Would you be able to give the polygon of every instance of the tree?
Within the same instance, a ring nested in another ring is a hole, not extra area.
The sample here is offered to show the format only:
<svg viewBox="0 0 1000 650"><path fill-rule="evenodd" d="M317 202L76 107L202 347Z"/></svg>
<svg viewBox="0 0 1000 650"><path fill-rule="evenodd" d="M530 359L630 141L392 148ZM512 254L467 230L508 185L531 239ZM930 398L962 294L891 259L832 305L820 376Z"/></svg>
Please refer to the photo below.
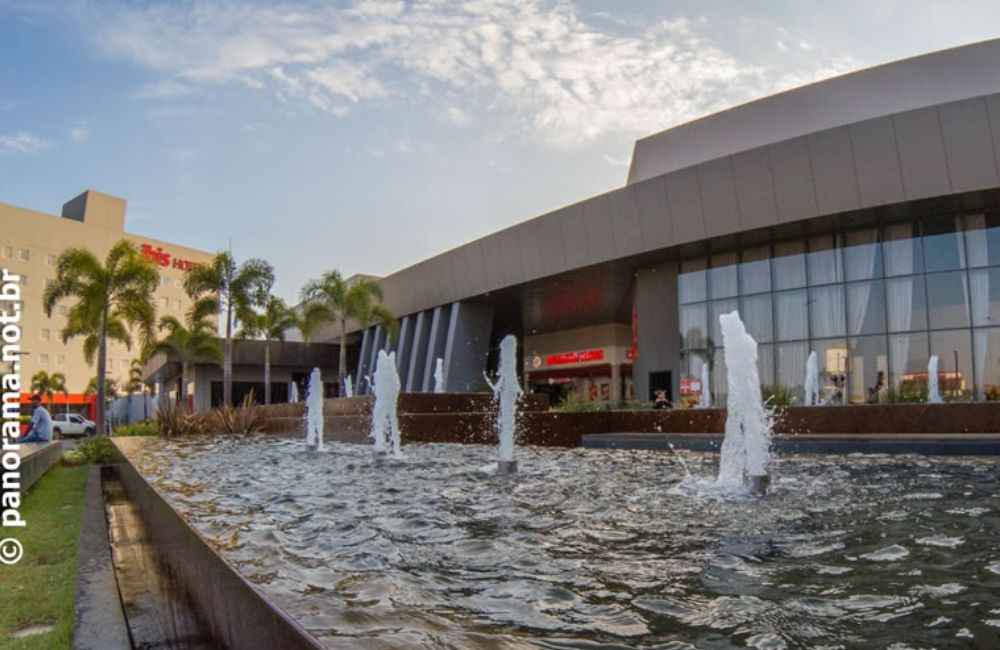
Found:
<svg viewBox="0 0 1000 650"><path fill-rule="evenodd" d="M271 295L266 303L262 312L251 315L247 314L243 324L243 330L239 333L239 338L262 338L264 342L265 361L264 366L264 404L271 404L270 359L270 344L272 340L285 341L285 331L299 325L299 320L294 310L290 309L282 299Z"/></svg>
<svg viewBox="0 0 1000 650"><path fill-rule="evenodd" d="M129 400L133 394L137 392L141 394L143 405L143 420L148 419L148 414L147 403L145 393L146 384L143 379L144 362L140 359L133 359L130 364L128 379L125 389Z"/></svg>
<svg viewBox="0 0 1000 650"><path fill-rule="evenodd" d="M274 272L270 264L261 259L249 259L239 266L229 252L220 252L207 264L192 267L185 272L184 285L186 291L198 304L213 306L216 313L221 313L224 339L223 356L223 405L232 405L232 357L233 335L235 328L247 318L252 318L253 308L263 306L266 302L269 291L274 281Z"/></svg>
<svg viewBox="0 0 1000 650"><path fill-rule="evenodd" d="M51 407L54 398L54 394L58 392L68 396L68 391L65 384L65 375L58 372L50 374L43 370L36 373L31 379L31 391L39 395L46 397L46 403Z"/></svg>
<svg viewBox="0 0 1000 650"><path fill-rule="evenodd" d="M331 324L339 325L340 335L338 374L341 387L345 384L346 370L346 342L348 321L352 321L363 329L374 324L379 325L387 332L387 340L393 340L398 332L398 320L389 310L381 305L384 295L381 286L376 283L362 279L349 284L337 270L331 270L319 278L306 283L301 292L302 300L307 304L303 307L300 328L307 342L322 325Z"/></svg>
<svg viewBox="0 0 1000 650"><path fill-rule="evenodd" d="M187 386L191 364L203 361L209 361L220 364L224 358L211 324L196 304L189 313L184 324L171 315L161 318L159 326L161 331L166 331L167 335L154 344L151 349L152 353L161 352L174 356L180 361L182 369L178 402L187 404ZM203 310L209 304L203 302L199 305Z"/></svg>
<svg viewBox="0 0 1000 650"><path fill-rule="evenodd" d="M90 364L97 355L97 377L95 381L97 396L96 428L102 435L105 431L107 360L107 343L109 338L121 341L130 349L132 341L131 329L136 329L143 344L152 339L156 316L153 294L159 283L159 273L155 266L141 254L136 244L123 239L113 245L103 263L90 251L82 248L72 248L65 251L58 257L56 278L44 292L43 305L46 315L50 317L57 303L68 298L77 298L76 303L69 309L67 325L61 333L64 342L79 336L84 336L84 356Z"/></svg>

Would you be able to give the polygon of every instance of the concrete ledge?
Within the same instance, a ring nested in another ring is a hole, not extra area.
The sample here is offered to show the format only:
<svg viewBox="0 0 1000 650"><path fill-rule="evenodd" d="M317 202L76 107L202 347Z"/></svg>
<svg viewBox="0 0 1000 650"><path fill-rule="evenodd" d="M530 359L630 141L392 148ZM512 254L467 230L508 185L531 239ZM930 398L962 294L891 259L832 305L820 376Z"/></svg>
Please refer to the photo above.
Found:
<svg viewBox="0 0 1000 650"><path fill-rule="evenodd" d="M62 444L58 441L44 443L29 443L22 445L19 451L21 466L20 470L21 476L21 492L25 492L62 457Z"/></svg>
<svg viewBox="0 0 1000 650"><path fill-rule="evenodd" d="M1000 455L1000 434L854 434L840 435L806 434L774 436L772 449L777 453L792 454L842 454L861 453L884 454L959 455L976 455L991 456ZM718 452L723 438L720 434L606 433L602 434L590 434L582 436L582 446L589 448L641 449L646 450L668 450L671 446L686 450Z"/></svg>
<svg viewBox="0 0 1000 650"><path fill-rule="evenodd" d="M213 550L206 540L176 512L159 492L144 479L125 458L119 465L120 478L127 498L137 509L146 527L150 540L164 564L172 583L180 586L222 646L244 650L321 650L323 646L283 610L276 606L230 564Z"/></svg>
<svg viewBox="0 0 1000 650"><path fill-rule="evenodd" d="M123 611L111 556L99 466L92 465L89 470L85 491L82 524L77 553L76 588L74 602L72 650L128 650L132 647Z"/></svg>

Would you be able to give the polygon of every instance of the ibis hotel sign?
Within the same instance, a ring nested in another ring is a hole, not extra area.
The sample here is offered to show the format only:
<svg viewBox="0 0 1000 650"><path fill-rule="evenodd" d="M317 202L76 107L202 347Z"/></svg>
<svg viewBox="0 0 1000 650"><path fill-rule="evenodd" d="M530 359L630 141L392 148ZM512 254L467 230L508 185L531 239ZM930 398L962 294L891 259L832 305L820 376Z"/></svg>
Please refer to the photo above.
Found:
<svg viewBox="0 0 1000 650"><path fill-rule="evenodd" d="M183 271L199 266L200 263L173 256L161 247L154 248L149 244L141 244L141 251L143 256L162 267L167 267L177 269Z"/></svg>

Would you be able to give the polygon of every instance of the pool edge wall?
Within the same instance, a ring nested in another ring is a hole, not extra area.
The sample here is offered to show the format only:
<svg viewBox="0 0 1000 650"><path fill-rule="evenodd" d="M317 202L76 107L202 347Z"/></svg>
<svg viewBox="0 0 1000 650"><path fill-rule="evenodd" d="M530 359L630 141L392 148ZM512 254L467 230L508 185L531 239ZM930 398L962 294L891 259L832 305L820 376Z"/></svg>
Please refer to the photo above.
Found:
<svg viewBox="0 0 1000 650"><path fill-rule="evenodd" d="M325 647L283 610L273 603L212 548L210 544L194 529L136 469L116 441L112 438L119 455L118 470L127 498L137 507L150 539L172 581L183 589L217 640L232 650L318 650Z"/></svg>
<svg viewBox="0 0 1000 650"><path fill-rule="evenodd" d="M30 488L53 466L59 461L62 455L62 444L58 441L52 441L45 444L39 448L20 458L21 492L25 492Z"/></svg>

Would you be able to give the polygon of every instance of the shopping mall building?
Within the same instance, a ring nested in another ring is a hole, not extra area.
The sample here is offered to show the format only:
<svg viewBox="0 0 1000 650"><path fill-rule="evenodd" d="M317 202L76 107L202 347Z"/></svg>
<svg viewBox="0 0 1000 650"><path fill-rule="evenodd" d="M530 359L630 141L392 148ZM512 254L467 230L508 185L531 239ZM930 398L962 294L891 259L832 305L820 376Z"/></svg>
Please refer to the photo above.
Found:
<svg viewBox="0 0 1000 650"><path fill-rule="evenodd" d="M725 400L725 368L717 316L737 309L758 344L761 382L786 386L801 395L807 355L816 350L825 395L846 381L845 400L864 403L881 382L899 387L925 382L929 356L939 356L943 395L956 399L980 399L1000 388L1000 39L877 66L755 101L638 140L625 186L521 223L426 260L382 279L387 305L402 318L399 339L393 342L405 390L430 390L436 358L443 359L448 391L484 390L483 372L495 369L497 341L510 332L522 341L523 384L535 390L602 400L623 397L649 399L654 389L666 388L674 400L698 395L702 362L710 364L716 400ZM386 345L385 332L373 327L362 332L358 380L372 373L376 351Z"/></svg>
<svg viewBox="0 0 1000 650"><path fill-rule="evenodd" d="M20 377L24 383L22 401L27 402L31 378L41 370L49 374L62 373L69 395L56 394L54 402L60 407L68 402L79 411L86 401L84 392L89 382L96 374L96 364L87 364L82 353L83 341L78 338L63 343L61 333L66 324L68 304L58 305L50 317L44 313L42 299L43 291L56 277L56 264L59 254L71 247L87 248L103 260L113 244L123 238L135 243L160 269L160 283L155 293L158 315L173 315L182 320L192 301L183 289L182 280L184 270L193 264L204 263L212 257L210 253L126 232L124 228L126 203L124 199L89 190L64 204L59 215L50 214L0 203L0 267L20 276L22 304L20 324L22 328ZM108 348L108 376L123 388L128 380L131 361L139 356L138 348L127 349L123 344L111 341Z"/></svg>

